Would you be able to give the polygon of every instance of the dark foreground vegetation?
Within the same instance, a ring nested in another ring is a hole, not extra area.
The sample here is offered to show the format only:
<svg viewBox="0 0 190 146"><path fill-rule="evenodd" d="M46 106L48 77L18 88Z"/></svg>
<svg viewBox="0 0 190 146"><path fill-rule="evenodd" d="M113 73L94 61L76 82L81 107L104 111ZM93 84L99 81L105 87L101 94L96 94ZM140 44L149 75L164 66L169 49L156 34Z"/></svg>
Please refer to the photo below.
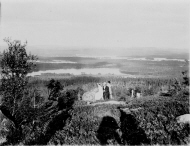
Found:
<svg viewBox="0 0 190 146"><path fill-rule="evenodd" d="M0 91L1 95L0 116L0 138L6 139L2 145L11 145L22 144L26 145L67 144L99 144L103 145L108 144L145 145L162 144L184 145L190 143L189 135L190 128L189 124L181 124L177 123L176 117L185 114L189 114L189 81L188 72L182 72L182 77L174 79L170 78L165 79L143 78L102 77L92 77L88 76L74 77L57 80L42 80L38 78L27 77L27 73L31 71L35 66L32 60L37 58L26 54L25 49L25 45L21 45L15 42L7 41L9 48L2 54L1 64L2 72L1 86ZM101 82L111 80L114 100L127 102L126 104L116 105L109 104L91 105L80 99L84 93L96 89L96 82ZM142 95L140 98L135 97L131 98L131 88Z"/></svg>

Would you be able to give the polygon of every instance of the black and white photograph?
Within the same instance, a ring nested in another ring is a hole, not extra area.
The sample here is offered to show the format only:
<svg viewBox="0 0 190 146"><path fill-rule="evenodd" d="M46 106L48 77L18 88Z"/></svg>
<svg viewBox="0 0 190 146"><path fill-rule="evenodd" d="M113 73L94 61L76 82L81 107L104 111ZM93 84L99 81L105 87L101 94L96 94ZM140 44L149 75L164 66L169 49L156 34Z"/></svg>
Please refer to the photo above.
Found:
<svg viewBox="0 0 190 146"><path fill-rule="evenodd" d="M190 0L184 0L0 0L0 146L13 145L109 145L190 145L189 67L190 33Z"/></svg>

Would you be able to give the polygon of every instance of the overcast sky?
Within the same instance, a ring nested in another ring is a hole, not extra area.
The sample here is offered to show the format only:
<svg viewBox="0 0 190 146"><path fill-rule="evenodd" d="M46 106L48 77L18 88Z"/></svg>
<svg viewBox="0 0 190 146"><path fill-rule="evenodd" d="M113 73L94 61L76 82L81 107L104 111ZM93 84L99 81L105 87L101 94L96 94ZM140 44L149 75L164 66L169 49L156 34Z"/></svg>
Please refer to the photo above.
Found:
<svg viewBox="0 0 190 146"><path fill-rule="evenodd" d="M190 3L186 0L127 0L1 0L1 13L0 36L0 45L5 45L3 38L8 37L12 37L12 39L23 40L21 41L27 40L29 45L57 45L65 47L75 47L82 48L80 47L92 48L96 47L103 48L117 48L121 47L125 48L134 47L147 47L170 48L175 48L180 49L189 48L190 44Z"/></svg>

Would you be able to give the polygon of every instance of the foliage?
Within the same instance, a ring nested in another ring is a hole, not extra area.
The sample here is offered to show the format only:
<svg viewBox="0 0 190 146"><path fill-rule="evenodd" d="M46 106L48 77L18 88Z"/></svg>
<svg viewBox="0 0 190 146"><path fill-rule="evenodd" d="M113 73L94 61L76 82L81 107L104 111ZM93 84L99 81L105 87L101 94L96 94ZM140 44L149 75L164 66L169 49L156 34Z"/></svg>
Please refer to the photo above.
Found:
<svg viewBox="0 0 190 146"><path fill-rule="evenodd" d="M53 101L46 102L46 103L37 109L38 115L36 116L34 124L28 128L27 132L24 139L23 143L29 145L27 144L32 145L37 144L44 145L48 143L52 136L54 136L56 132L62 129L66 124L71 117L72 107L73 109L73 104L78 100L77 91L73 90L68 90L64 92L58 97L58 98L57 102Z"/></svg>
<svg viewBox="0 0 190 146"><path fill-rule="evenodd" d="M72 106L77 99L78 101L78 91L76 90L69 89L71 90L67 90L62 93L58 99L58 105L59 109L66 109L70 107L72 107Z"/></svg>
<svg viewBox="0 0 190 146"><path fill-rule="evenodd" d="M5 116L14 123L13 133L18 137L16 138L15 136L14 141L15 142L19 140L20 140L22 134L21 125L26 121L25 116L31 117L30 116L30 114L26 113L28 114L23 115L23 106L25 106L26 107L23 103L25 102L27 81L27 73L29 73L35 65L33 62L36 58L36 57L32 55L28 55L26 52L26 47L27 43L23 45L16 41L12 41L9 39L5 39L5 41L8 45L8 49L7 49L3 52L2 57L0 62L2 70L1 75L2 79L1 80L1 85L2 103L0 107L0 109ZM30 108L28 107L27 106L27 111Z"/></svg>
<svg viewBox="0 0 190 146"><path fill-rule="evenodd" d="M175 80L173 84L170 86L173 88L169 89L169 94L173 95L177 95L181 92L179 91L186 91L187 96L189 94L189 90L186 88L189 88L189 68L188 69L181 72L182 76L182 77L177 79L176 77ZM184 66L190 67L189 66L189 62L186 60L186 62Z"/></svg>
<svg viewBox="0 0 190 146"><path fill-rule="evenodd" d="M183 65L188 67L188 69L183 71L182 72L183 78L182 76L183 79L183 83L182 81L183 86L186 86L184 87L189 86L189 61L185 60L185 65Z"/></svg>
<svg viewBox="0 0 190 146"><path fill-rule="evenodd" d="M187 75L189 75L188 71L184 71L182 72L183 76L183 80L185 81L181 82L184 84L182 85L189 86L189 76Z"/></svg>
<svg viewBox="0 0 190 146"><path fill-rule="evenodd" d="M188 125L181 125L177 123L176 118L178 116L189 113L188 106L188 99L184 100L185 97L168 97L164 99L162 98L150 99L134 103L131 107L143 107L143 110L138 111L133 113L133 114L139 122L140 127L144 130L147 136L150 140L151 145L152 144L173 144L177 145L182 144L186 144L190 141L188 141L189 131L190 130Z"/></svg>
<svg viewBox="0 0 190 146"><path fill-rule="evenodd" d="M30 55L27 54L25 48L26 48L26 44L22 45L21 44L14 41L12 42L8 39L4 41L6 41L8 45L8 49L3 52L3 56L1 59L1 66L2 70L1 74L2 78L1 83L2 83L1 88L2 93L4 97L3 96L3 101L6 102L6 101L10 103L8 104L12 110L13 114L15 111L14 111L17 105L16 105L18 100L21 99L24 93L24 88L26 87L27 81L27 76L26 78L27 73L31 71L34 66L33 61L35 58L34 56Z"/></svg>
<svg viewBox="0 0 190 146"><path fill-rule="evenodd" d="M142 96L147 96L154 95L155 94L153 90L153 88L149 88L151 89L144 89L142 94L144 95Z"/></svg>
<svg viewBox="0 0 190 146"><path fill-rule="evenodd" d="M46 85L48 89L49 96L48 97L49 100L57 100L58 96L59 98L60 92L63 88L60 82L58 81L53 80L55 79L51 79L47 85Z"/></svg>
<svg viewBox="0 0 190 146"><path fill-rule="evenodd" d="M143 99L134 100L132 104L128 106L116 105L103 105L89 106L85 105L79 106L75 106L73 111L71 113L72 117L62 129L56 132L54 136L50 140L49 144L111 144L115 145L120 144L128 144L132 145L147 144L153 145L154 144L187 144L188 142L189 131L190 129L188 125L181 125L176 122L176 117L183 114L189 113L188 108L188 100L184 97L178 98L180 97L164 97L151 97ZM129 113L124 113L120 110L121 106L123 108L135 109L142 108L142 110L133 110ZM113 124L109 124L110 121Z"/></svg>
<svg viewBox="0 0 190 146"><path fill-rule="evenodd" d="M107 115L108 116L118 117L120 113L116 112L115 114L116 108L118 106L113 105L95 106L78 106L78 104L76 103L73 111L71 112L72 118L71 120L67 122L66 126L61 130L56 132L56 133L52 138L49 143L50 144L98 144L100 143L97 137L97 132L98 130L103 117ZM107 112L111 110L113 110L113 111L109 113ZM79 101L78 101L76 102L81 102Z"/></svg>

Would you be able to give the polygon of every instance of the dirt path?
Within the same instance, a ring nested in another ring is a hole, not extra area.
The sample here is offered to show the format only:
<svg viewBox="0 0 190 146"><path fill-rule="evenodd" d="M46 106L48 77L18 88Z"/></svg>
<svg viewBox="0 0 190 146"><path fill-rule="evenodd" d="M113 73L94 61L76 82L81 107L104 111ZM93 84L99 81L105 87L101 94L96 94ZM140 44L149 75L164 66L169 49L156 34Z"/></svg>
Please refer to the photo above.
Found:
<svg viewBox="0 0 190 146"><path fill-rule="evenodd" d="M122 105L126 105L126 102L122 101L102 101L104 102L91 103L87 104L90 105L95 106L95 105L108 104L115 104Z"/></svg>

